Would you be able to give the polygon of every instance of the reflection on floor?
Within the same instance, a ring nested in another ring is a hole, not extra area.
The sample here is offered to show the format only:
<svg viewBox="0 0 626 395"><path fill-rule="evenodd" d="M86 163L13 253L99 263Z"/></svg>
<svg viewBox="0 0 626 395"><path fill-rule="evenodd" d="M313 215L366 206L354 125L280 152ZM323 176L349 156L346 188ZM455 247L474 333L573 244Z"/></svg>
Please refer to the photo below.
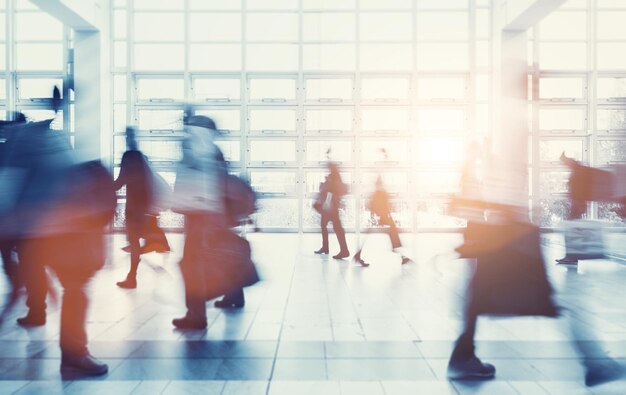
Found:
<svg viewBox="0 0 626 395"><path fill-rule="evenodd" d="M445 370L451 344L459 332L462 297L471 263L455 259L451 252L461 239L457 234L402 235L414 262L401 267L400 258L389 251L388 240L382 235L371 236L363 257L373 265L367 268L311 253L319 247L319 234L249 234L254 256L265 281L246 290L247 306L239 311L222 311L208 305L209 328L185 333L173 329L170 320L183 313L182 286L177 266L183 237L169 234L174 251L168 255L149 254L142 259L137 290L119 290L114 284L125 277L129 256L119 249L126 243L122 234L111 237L111 259L91 284L92 301L89 322L90 347L94 355L105 359L111 367L108 376L94 380L62 382L59 375L58 325L59 313L52 300L46 327L26 330L15 325L13 319L26 312L22 305L0 329L0 393L177 394L476 394L626 394L626 380L588 389L583 386L583 371L569 342L566 319L522 318L480 318L477 337L479 355L497 366L497 379L489 382L446 382ZM550 275L561 304L576 308L581 313L579 325L594 329L610 355L626 364L626 265L605 260L584 261L576 268L557 267L551 263L564 252L560 246L550 242L546 248ZM350 245L356 245L356 238L349 235Z"/></svg>

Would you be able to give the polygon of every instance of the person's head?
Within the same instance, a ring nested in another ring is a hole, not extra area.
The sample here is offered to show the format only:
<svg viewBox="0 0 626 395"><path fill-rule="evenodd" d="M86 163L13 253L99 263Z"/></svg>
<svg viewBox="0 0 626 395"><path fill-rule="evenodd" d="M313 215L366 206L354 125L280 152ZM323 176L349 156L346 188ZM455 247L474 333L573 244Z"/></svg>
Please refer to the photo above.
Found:
<svg viewBox="0 0 626 395"><path fill-rule="evenodd" d="M201 115L195 115L185 118L185 127L195 127L202 128L213 131L217 130L217 127L214 121L209 117Z"/></svg>
<svg viewBox="0 0 626 395"><path fill-rule="evenodd" d="M133 151L138 150L138 145L136 139L136 132L134 127L127 127L126 130L126 140L127 150Z"/></svg>

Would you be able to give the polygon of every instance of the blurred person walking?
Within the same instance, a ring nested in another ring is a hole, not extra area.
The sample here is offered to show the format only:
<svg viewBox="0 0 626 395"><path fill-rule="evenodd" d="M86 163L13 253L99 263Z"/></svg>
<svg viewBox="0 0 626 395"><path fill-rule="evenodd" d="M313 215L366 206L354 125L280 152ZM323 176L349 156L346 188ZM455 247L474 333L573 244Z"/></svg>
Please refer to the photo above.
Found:
<svg viewBox="0 0 626 395"><path fill-rule="evenodd" d="M337 254L332 257L335 259L343 259L349 257L350 253L346 242L345 231L341 223L339 210L343 205L342 198L348 191L348 187L342 181L338 165L330 161L328 164L329 173L325 180L320 186L320 190L318 198L313 207L321 214L321 223L322 247L314 253L318 254L329 254L329 246L328 225L331 221L339 244L340 250Z"/></svg>
<svg viewBox="0 0 626 395"><path fill-rule="evenodd" d="M130 256L130 269L125 280L116 283L120 288L134 289L137 285L137 273L141 254L153 251L160 252L168 252L170 248L164 232L157 224L158 213L152 209L156 198L155 193L155 176L146 158L138 148L135 130L129 127L126 131L126 138L127 150L122 157L119 175L114 184L117 191L126 185L126 205L125 209L126 227ZM145 245L140 247L140 238L145 238Z"/></svg>

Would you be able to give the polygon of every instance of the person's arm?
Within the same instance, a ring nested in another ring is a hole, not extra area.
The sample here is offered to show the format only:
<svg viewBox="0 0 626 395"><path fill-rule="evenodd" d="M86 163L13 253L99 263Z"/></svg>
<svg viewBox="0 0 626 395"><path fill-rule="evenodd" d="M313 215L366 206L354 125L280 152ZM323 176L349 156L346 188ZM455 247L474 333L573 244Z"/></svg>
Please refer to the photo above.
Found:
<svg viewBox="0 0 626 395"><path fill-rule="evenodd" d="M126 184L128 175L127 176L129 161L128 152L125 152L122 158L119 175L118 175L117 179L114 180L114 187L116 191L120 189Z"/></svg>

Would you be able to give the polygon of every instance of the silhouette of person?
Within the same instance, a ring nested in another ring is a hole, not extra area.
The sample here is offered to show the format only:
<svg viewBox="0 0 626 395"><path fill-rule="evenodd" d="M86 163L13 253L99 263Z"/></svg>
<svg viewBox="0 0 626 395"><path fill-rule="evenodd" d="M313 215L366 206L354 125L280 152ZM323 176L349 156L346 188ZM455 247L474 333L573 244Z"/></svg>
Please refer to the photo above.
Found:
<svg viewBox="0 0 626 395"><path fill-rule="evenodd" d="M396 224L391 214L391 207L389 194L384 190L382 177L378 175L376 182L375 190L371 197L370 196L369 207L371 213L378 217L378 223L385 226L391 242L393 251L399 251L402 245ZM362 259L361 254L365 244L365 239L360 248L354 256L354 261L364 267L370 266ZM411 259L401 253L401 264L406 264L412 261ZM369 233L368 229L365 233Z"/></svg>
<svg viewBox="0 0 626 395"><path fill-rule="evenodd" d="M337 259L341 259L349 257L350 255L345 236L345 231L341 223L339 210L342 206L342 201L343 197L347 192L347 187L343 182L337 164L328 162L329 173L325 180L320 186L320 190L318 202L323 202L320 207L321 219L322 247L314 253L318 254L329 254L328 223L332 222L334 231L336 235L341 250L332 258Z"/></svg>
<svg viewBox="0 0 626 395"><path fill-rule="evenodd" d="M93 275L104 264L104 229L112 218L116 202L112 178L106 169L98 162L75 163L71 149L62 135L49 129L51 120L42 122L31 123L20 126L13 145L13 165L20 168L27 174L15 210L19 226L14 229L19 241L18 250L28 296L29 313L20 321L21 325L42 325L45 321L45 300L48 289L44 265L50 267L57 276L64 290L61 311L60 345L62 354L61 361L61 372L65 378L77 375L101 375L108 371L107 365L91 356L87 348L86 319L88 299L84 288Z"/></svg>
<svg viewBox="0 0 626 395"><path fill-rule="evenodd" d="M182 258L180 265L185 287L185 301L187 309L185 316L173 320L171 324L180 329L201 329L207 327L206 302L208 293L206 281L207 261L214 247L212 244L219 241L219 232L226 228L224 214L224 179L226 175L224 167L219 161L218 149L214 142L215 122L206 116L189 115L184 121L188 136L183 142L183 157L178 166L174 194L177 206L173 209L185 215L185 239Z"/></svg>
<svg viewBox="0 0 626 395"><path fill-rule="evenodd" d="M157 226L157 216L151 209L154 198L152 171L144 155L138 149L134 128L126 128L126 134L127 150L122 157L119 175L114 184L117 191L126 184L126 227L130 253L130 269L125 280L117 283L118 287L130 289L137 288L137 272L141 253L153 251L162 252L170 251L165 233ZM142 237L146 239L146 245L142 248L139 241Z"/></svg>

